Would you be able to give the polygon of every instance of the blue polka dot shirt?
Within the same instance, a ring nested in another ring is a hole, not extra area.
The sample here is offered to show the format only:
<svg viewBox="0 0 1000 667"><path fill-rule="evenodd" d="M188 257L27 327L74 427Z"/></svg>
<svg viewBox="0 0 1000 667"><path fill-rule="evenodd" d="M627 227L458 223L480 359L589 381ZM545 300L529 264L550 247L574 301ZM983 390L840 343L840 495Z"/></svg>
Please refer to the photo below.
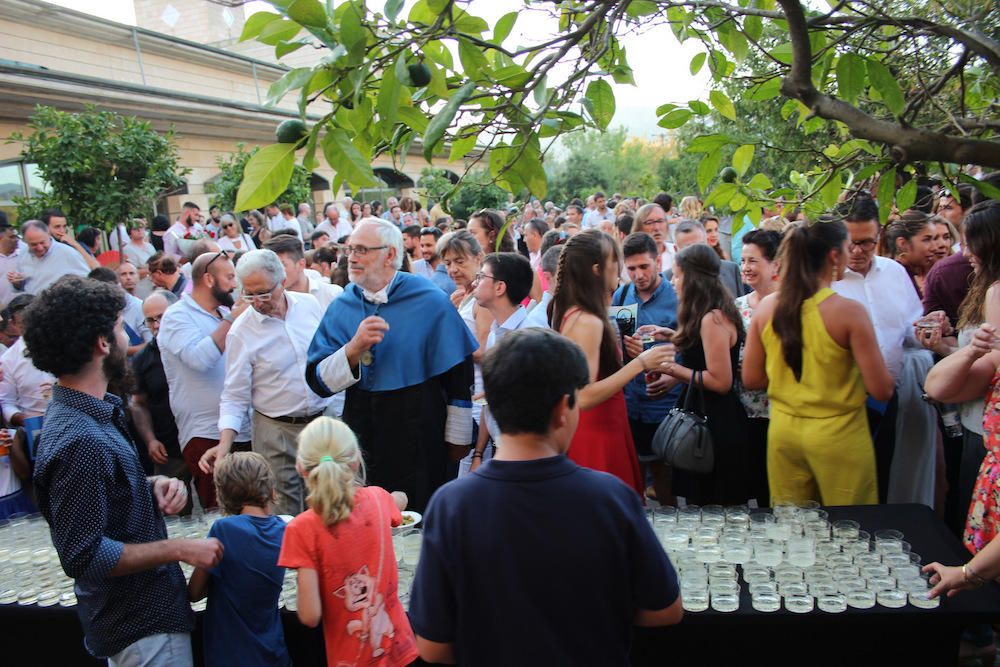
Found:
<svg viewBox="0 0 1000 667"><path fill-rule="evenodd" d="M137 640L158 633L189 632L194 626L193 614L186 597L185 580L177 562L126 576L110 577L126 545L167 539L166 528L128 432L121 400L108 393L103 401L78 391L55 385L39 442L34 478L39 509L49 523L52 539L65 573L76 580L78 610L88 650L97 657L112 656Z"/></svg>

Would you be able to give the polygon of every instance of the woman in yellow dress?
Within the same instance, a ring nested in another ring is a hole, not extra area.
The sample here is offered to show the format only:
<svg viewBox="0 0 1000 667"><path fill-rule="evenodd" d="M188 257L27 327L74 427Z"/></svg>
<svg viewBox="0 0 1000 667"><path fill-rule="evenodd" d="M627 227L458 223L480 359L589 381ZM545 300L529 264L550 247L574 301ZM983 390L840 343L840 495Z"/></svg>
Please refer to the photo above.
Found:
<svg viewBox="0 0 1000 667"><path fill-rule="evenodd" d="M767 457L768 477L772 500L799 502L814 500L826 505L876 504L878 500L874 450L865 412L866 392L882 402L891 399L894 382L883 361L868 313L862 303L835 294L829 286L843 275L849 251L846 226L838 220L822 218L814 224L788 230L779 251L782 290L762 300L752 318L745 351L741 380L747 389L767 389L771 408Z"/></svg>

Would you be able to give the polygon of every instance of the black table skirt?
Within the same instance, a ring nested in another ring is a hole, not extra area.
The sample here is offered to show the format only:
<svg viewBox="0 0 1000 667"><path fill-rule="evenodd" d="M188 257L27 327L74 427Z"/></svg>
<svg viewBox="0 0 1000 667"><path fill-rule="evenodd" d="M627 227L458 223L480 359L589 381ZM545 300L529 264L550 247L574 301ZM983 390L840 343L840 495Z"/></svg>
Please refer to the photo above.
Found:
<svg viewBox="0 0 1000 667"><path fill-rule="evenodd" d="M636 629L632 655L633 666L690 664L699 666L720 665L834 665L846 667L913 665L933 667L955 664L961 629L972 624L1000 622L1000 587L991 584L944 600L937 610L921 610L908 605L900 609L875 608L831 615L817 610L805 615L783 611L764 613L753 610L745 589L739 610L733 613L707 612L686 614L682 624L668 628ZM8 647L5 656L18 658L17 664L38 667L64 667L103 664L85 654L77 615L74 609L0 606L0 645ZM920 505L884 505L827 508L831 520L854 519L868 532L891 528L901 530L924 563L936 561L952 565L967 562L969 555L930 508ZM301 626L293 613L282 612L286 641L296 667L325 665L322 631ZM197 629L193 641L198 663L201 639ZM497 641L517 642L516 637L504 637Z"/></svg>

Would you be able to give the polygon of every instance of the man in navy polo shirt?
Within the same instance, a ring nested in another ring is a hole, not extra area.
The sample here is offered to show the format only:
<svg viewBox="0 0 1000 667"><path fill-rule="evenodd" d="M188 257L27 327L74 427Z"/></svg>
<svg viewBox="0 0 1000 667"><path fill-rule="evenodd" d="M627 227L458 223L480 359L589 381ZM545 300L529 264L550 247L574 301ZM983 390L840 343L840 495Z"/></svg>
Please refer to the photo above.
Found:
<svg viewBox="0 0 1000 667"><path fill-rule="evenodd" d="M565 456L580 417L576 392L589 382L588 366L581 348L551 330L531 328L510 332L482 360L486 396L503 437L503 447L477 471L443 486L433 497L426 511L422 553L411 596L410 617L424 661L478 665L628 665L632 626L658 626L678 623L683 615L676 573L651 529L636 494L612 475L579 467Z"/></svg>
<svg viewBox="0 0 1000 667"><path fill-rule="evenodd" d="M647 489L647 494L665 504L676 504L671 489L671 469L657 459L652 450L652 440L657 428L675 403L680 392L679 382L667 374L639 374L624 388L629 421L637 454L645 477L647 465L653 476L653 494ZM659 271L659 254L656 242L651 235L638 231L626 237L623 243L624 264L631 282L618 288L612 299L613 306L637 304L636 329L647 324L675 329L677 325L678 298L672 286ZM624 338L626 355L633 358L642 352L641 335Z"/></svg>

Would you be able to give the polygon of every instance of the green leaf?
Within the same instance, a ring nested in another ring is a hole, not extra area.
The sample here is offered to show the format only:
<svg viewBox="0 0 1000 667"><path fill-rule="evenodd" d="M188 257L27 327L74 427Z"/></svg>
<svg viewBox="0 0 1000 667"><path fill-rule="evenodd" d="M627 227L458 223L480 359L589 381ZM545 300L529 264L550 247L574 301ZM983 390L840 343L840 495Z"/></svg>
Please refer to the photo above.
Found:
<svg viewBox="0 0 1000 667"><path fill-rule="evenodd" d="M466 34L471 34L478 35L490 29L488 23L483 19L479 17L471 15L462 10L454 21L454 26L456 30Z"/></svg>
<svg viewBox="0 0 1000 667"><path fill-rule="evenodd" d="M509 36L516 22L518 16L517 12L509 12L500 18L494 26L492 43L499 45Z"/></svg>
<svg viewBox="0 0 1000 667"><path fill-rule="evenodd" d="M743 98L749 101L763 101L771 99L780 95L781 81L781 77L774 77L752 87L748 93Z"/></svg>
<svg viewBox="0 0 1000 667"><path fill-rule="evenodd" d="M434 14L439 15L443 12L448 5L449 0L427 0L427 6Z"/></svg>
<svg viewBox="0 0 1000 667"><path fill-rule="evenodd" d="M670 103L666 103L658 107L655 111L655 115L658 117L666 114L673 110L678 108L678 105Z"/></svg>
<svg viewBox="0 0 1000 667"><path fill-rule="evenodd" d="M967 174L960 174L958 178L962 182L970 185L977 189L981 194L990 199L996 200L1000 201L1000 189L993 185L987 182L981 181Z"/></svg>
<svg viewBox="0 0 1000 667"><path fill-rule="evenodd" d="M395 22L399 14L403 7L405 0L387 0L384 11L386 18L388 18L390 22Z"/></svg>
<svg viewBox="0 0 1000 667"><path fill-rule="evenodd" d="M771 180L764 173L756 173L749 181L747 185L751 188L761 190L770 190L773 186Z"/></svg>
<svg viewBox="0 0 1000 667"><path fill-rule="evenodd" d="M626 10L627 15L632 18L638 18L658 12L658 7L656 3L650 0L633 0L629 4Z"/></svg>
<svg viewBox="0 0 1000 667"><path fill-rule="evenodd" d="M267 45L275 46L282 41L290 41L302 30L302 26L292 21L283 19L268 22L259 33L257 40Z"/></svg>
<svg viewBox="0 0 1000 667"><path fill-rule="evenodd" d="M731 200L738 193L738 186L733 183L721 183L713 189L704 202L704 207L715 206L726 207Z"/></svg>
<svg viewBox="0 0 1000 667"><path fill-rule="evenodd" d="M838 96L847 102L853 104L864 89L865 79L865 63L862 58L851 52L845 52L840 55L836 68Z"/></svg>
<svg viewBox="0 0 1000 667"><path fill-rule="evenodd" d="M724 145L735 143L729 136L717 134L711 135L702 135L697 137L690 142L685 150L688 153L709 153Z"/></svg>
<svg viewBox="0 0 1000 667"><path fill-rule="evenodd" d="M911 208L916 200L917 190L917 183L915 178L912 178L901 187L896 194L896 205L899 212L901 213Z"/></svg>
<svg viewBox="0 0 1000 667"><path fill-rule="evenodd" d="M691 75L696 75L701 70L705 63L707 58L707 52L700 52L693 57L689 67Z"/></svg>
<svg viewBox="0 0 1000 667"><path fill-rule="evenodd" d="M330 128L322 140L323 153L328 163L345 181L353 186L374 187L378 183L370 165L370 157L363 156L352 142L346 130L339 128Z"/></svg>
<svg viewBox="0 0 1000 667"><path fill-rule="evenodd" d="M312 68L297 68L288 72L277 81L269 87L267 97L266 106L273 106L282 99L287 92L301 88L310 82L313 76L313 72Z"/></svg>
<svg viewBox="0 0 1000 667"><path fill-rule="evenodd" d="M461 63L466 75L471 79L478 79L491 70L490 64L486 57L481 49L464 40L459 40L458 49Z"/></svg>
<svg viewBox="0 0 1000 667"><path fill-rule="evenodd" d="M723 117L736 121L736 112L735 107L730 99L722 91L716 90L710 91L709 98L712 105Z"/></svg>
<svg viewBox="0 0 1000 667"><path fill-rule="evenodd" d="M402 107L398 109L398 118L404 122L404 124L419 134L424 134L427 130L429 121L426 115L418 109L413 107Z"/></svg>
<svg viewBox="0 0 1000 667"><path fill-rule="evenodd" d="M454 162L462 159L475 148L477 137L474 133L472 136L454 140L451 144L449 156L449 162Z"/></svg>
<svg viewBox="0 0 1000 667"><path fill-rule="evenodd" d="M829 210L835 207L842 192L843 188L842 174L837 170L831 177L820 191L819 196L822 201Z"/></svg>
<svg viewBox="0 0 1000 667"><path fill-rule="evenodd" d="M696 181L700 191L705 192L711 182L718 174L722 161L722 154L721 149L716 149L702 158L698 165L696 173Z"/></svg>
<svg viewBox="0 0 1000 667"><path fill-rule="evenodd" d="M763 33L763 22L760 16L751 15L746 17L744 20L743 29L747 36L754 41L759 41Z"/></svg>
<svg viewBox="0 0 1000 667"><path fill-rule="evenodd" d="M322 4L317 0L294 0L285 11L289 18L306 27L323 28L327 27L327 14Z"/></svg>
<svg viewBox="0 0 1000 667"><path fill-rule="evenodd" d="M866 180L885 167L887 163L881 162L871 164L861 169L855 176L854 180L859 182Z"/></svg>
<svg viewBox="0 0 1000 667"><path fill-rule="evenodd" d="M239 41L241 42L257 37L265 27L273 21L277 21L282 19L281 15L270 12L256 12L247 19L244 25Z"/></svg>
<svg viewBox="0 0 1000 667"><path fill-rule="evenodd" d="M776 47L769 52L770 56L779 62L786 65L790 65L792 61L792 47L791 43L785 43Z"/></svg>
<svg viewBox="0 0 1000 667"><path fill-rule="evenodd" d="M588 86L585 95L586 99L590 101L590 112L597 126L603 130L608 127L615 113L615 100L612 88L604 79L594 79Z"/></svg>
<svg viewBox="0 0 1000 667"><path fill-rule="evenodd" d="M887 171L882 173L879 179L876 198L878 203L880 218L880 224L884 226L888 220L893 208L893 201L896 188L896 168L892 167Z"/></svg>
<svg viewBox="0 0 1000 667"><path fill-rule="evenodd" d="M475 89L475 82L469 81L456 91L452 95L444 106L429 123L426 130L423 134L423 153L426 160L431 163L435 146L443 137L462 104L470 97Z"/></svg>
<svg viewBox="0 0 1000 667"><path fill-rule="evenodd" d="M751 144L744 144L735 150L732 160L732 164L734 168L740 176L744 175L749 167L753 159L755 151L755 145Z"/></svg>
<svg viewBox="0 0 1000 667"><path fill-rule="evenodd" d="M357 2L348 2L340 23L340 38L342 42L347 48L349 52L365 42L366 36L362 23L362 18L365 12L364 5L359 6Z"/></svg>
<svg viewBox="0 0 1000 667"><path fill-rule="evenodd" d="M395 123L399 109L400 99L402 91L397 78L397 67L387 67L383 70L376 102L376 107L380 120L385 121L385 128L391 127ZM401 56L398 61L404 61Z"/></svg>
<svg viewBox="0 0 1000 667"><path fill-rule="evenodd" d="M869 78L873 86L878 92L885 104L894 115L898 117L905 108L905 103L900 86L896 78L885 65L875 59L868 59L866 63Z"/></svg>
<svg viewBox="0 0 1000 667"><path fill-rule="evenodd" d="M531 78L531 74L519 65L516 64L495 70L492 74L492 78L497 82L505 86L516 88L520 88Z"/></svg>
<svg viewBox="0 0 1000 667"><path fill-rule="evenodd" d="M276 58L280 59L289 54L296 51L309 43L308 42L299 40L290 42L286 41L279 42L275 47L275 54Z"/></svg>
<svg viewBox="0 0 1000 667"><path fill-rule="evenodd" d="M703 102L698 100L692 100L687 103L692 112L699 115L705 115L709 114L711 110L709 106Z"/></svg>
<svg viewBox="0 0 1000 667"><path fill-rule="evenodd" d="M728 203L729 208L733 211L738 213L742 211L749 201L746 195L740 192L737 192Z"/></svg>
<svg viewBox="0 0 1000 667"><path fill-rule="evenodd" d="M668 129L675 129L685 124L692 116L692 112L687 109L674 109L662 117L656 125Z"/></svg>
<svg viewBox="0 0 1000 667"><path fill-rule="evenodd" d="M236 199L236 209L242 211L267 205L271 203L288 187L294 168L296 145L279 143L267 146L259 150L247 162Z"/></svg>
<svg viewBox="0 0 1000 667"><path fill-rule="evenodd" d="M543 76L533 91L533 98L536 104L540 107L545 106L549 96L549 92L547 86L547 76Z"/></svg>

